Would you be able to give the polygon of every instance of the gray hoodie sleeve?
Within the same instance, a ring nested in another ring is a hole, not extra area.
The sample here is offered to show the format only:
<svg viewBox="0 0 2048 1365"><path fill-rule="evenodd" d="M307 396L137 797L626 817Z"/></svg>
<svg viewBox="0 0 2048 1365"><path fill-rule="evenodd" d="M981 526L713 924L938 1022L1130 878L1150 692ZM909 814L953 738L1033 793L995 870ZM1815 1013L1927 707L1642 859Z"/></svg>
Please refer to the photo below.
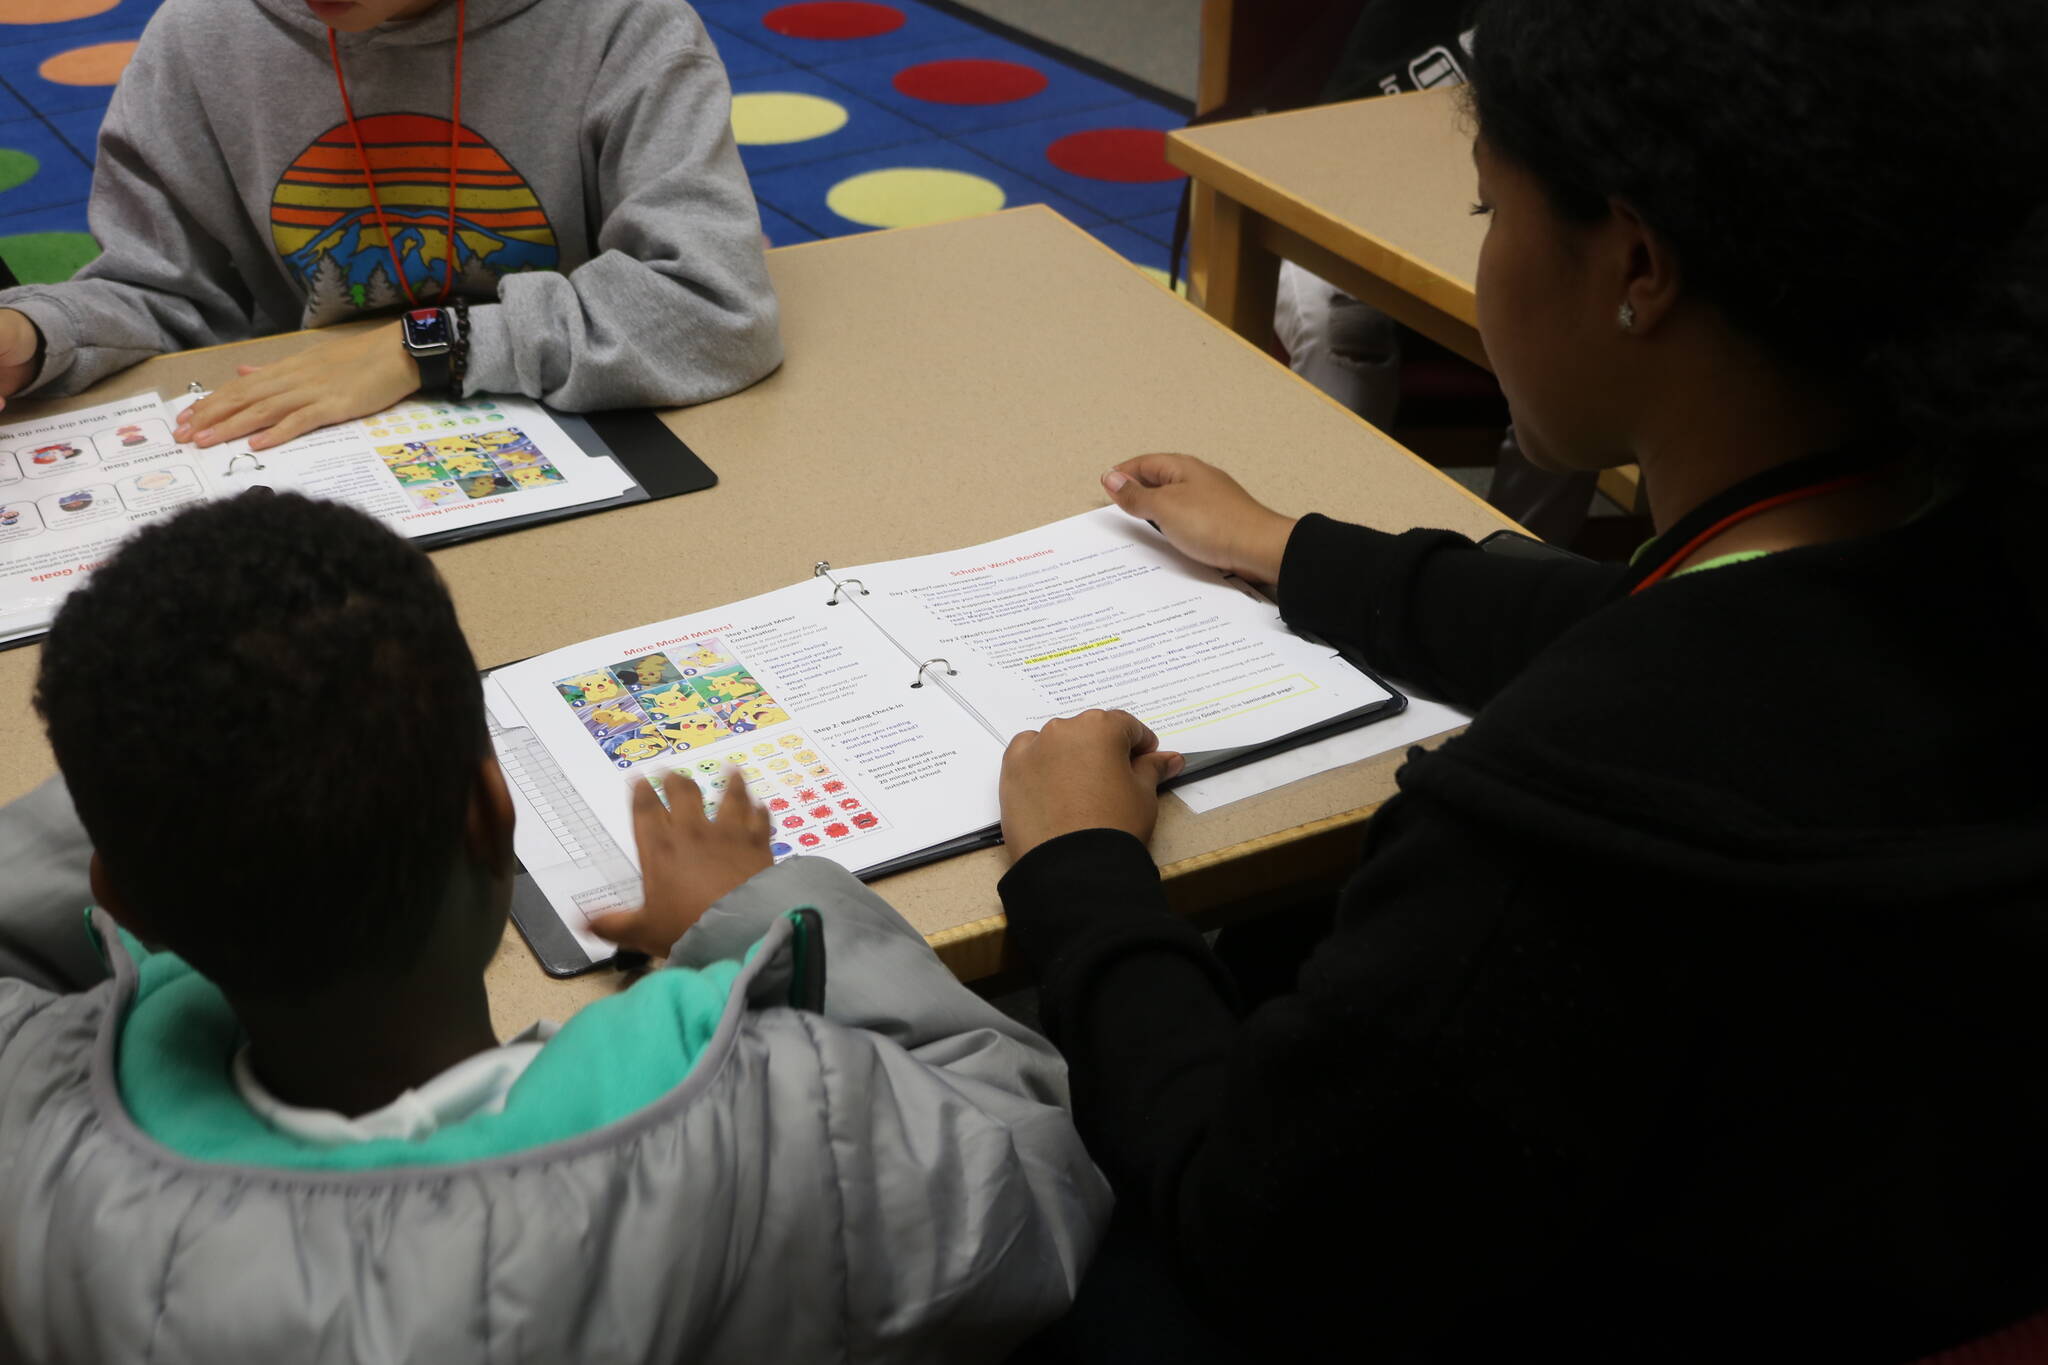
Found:
<svg viewBox="0 0 2048 1365"><path fill-rule="evenodd" d="M669 965L700 967L716 961L741 958L779 916L804 905L819 909L826 932L825 1015L835 1022L883 1036L930 1065L1006 1087L1043 1103L1067 1106L1066 1066L1052 1045L960 984L918 932L883 899L830 859L799 856L763 871L715 904L672 948Z"/></svg>
<svg viewBox="0 0 2048 1365"><path fill-rule="evenodd" d="M106 976L106 971L87 933L84 915L93 900L89 884L90 842L79 823L62 780L53 778L27 795L0 808L0 996L18 981L49 991L83 990Z"/></svg>
<svg viewBox="0 0 2048 1365"><path fill-rule="evenodd" d="M848 1321L867 1324L857 1359L920 1359L919 1343L948 1339L953 1359L995 1358L994 1344L1055 1318L1070 1304L1113 1202L1070 1119L1065 1064L1048 1042L983 1001L957 981L910 924L842 868L822 858L798 857L763 872L717 903L673 948L671 965L695 965L740 956L790 909L816 907L826 938L824 1021L813 1028L826 1085L826 1121L841 1194L838 1227L849 1275Z"/></svg>
<svg viewBox="0 0 2048 1365"><path fill-rule="evenodd" d="M567 275L540 272L510 275L500 283L500 304L474 308L466 392L523 392L566 410L687 404L720 397L756 382L782 363L777 307L763 257L760 218L732 133L729 79L700 21L681 7L664 11L660 23L687 29L680 45L670 33L649 33L646 42L619 41L598 71L584 130L586 163L594 166L596 201L602 211L593 258Z"/></svg>
<svg viewBox="0 0 2048 1365"><path fill-rule="evenodd" d="M239 200L220 151L203 120L193 120L166 137L163 111L197 107L197 97L180 54L148 35L118 85L102 129L89 209L90 230L104 252L66 283L0 290L0 307L18 309L32 320L45 338L45 364L25 391L67 396L149 357L248 336L252 305L220 228L201 217L239 213Z"/></svg>

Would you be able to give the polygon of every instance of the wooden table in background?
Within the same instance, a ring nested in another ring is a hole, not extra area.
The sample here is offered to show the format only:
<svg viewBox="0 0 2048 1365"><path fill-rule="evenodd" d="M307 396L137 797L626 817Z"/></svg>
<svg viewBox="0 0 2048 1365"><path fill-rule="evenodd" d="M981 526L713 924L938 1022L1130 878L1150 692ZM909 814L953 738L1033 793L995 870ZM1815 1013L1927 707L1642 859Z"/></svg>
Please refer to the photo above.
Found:
<svg viewBox="0 0 2048 1365"><path fill-rule="evenodd" d="M1189 174L1209 200L1195 275L1201 304L1215 318L1263 349L1272 349L1275 290L1280 260L1292 261L1476 364L1489 364L1478 331L1475 284L1486 219L1471 213L1479 195L1471 154L1472 132L1460 89L1449 88L1327 105L1181 130L1168 135L1168 159ZM1639 508L1639 478L1630 467L1602 472L1600 489L1625 509Z"/></svg>
<svg viewBox="0 0 2048 1365"><path fill-rule="evenodd" d="M1481 536L1509 524L1470 494L1164 290L1048 209L1034 207L956 223L823 241L770 251L789 363L741 395L664 416L721 476L707 491L436 551L480 666L495 666L584 639L747 597L803 579L817 559L854 563L947 550L1009 534L1103 505L1097 475L1111 463L1152 449L1197 452L1233 470L1254 494L1283 509L1314 510L1392 530L1430 524ZM1191 913L1328 882L1355 860L1359 825L1390 792L1398 757L1386 755L1199 816L1168 798L1154 843L1174 905ZM994 886L1006 865L1001 850L984 850L885 879L877 885L964 979L990 975L1003 966L1002 920ZM191 380L220 384L239 363L277 358L318 340L304 333L153 360L71 401L9 407L10 418L83 406L152 389L175 395ZM562 1018L618 985L614 973L550 981L512 930L489 971L495 1020L507 1034L537 1017ZM38 648L0 652L0 801L21 794L54 769L28 701Z"/></svg>

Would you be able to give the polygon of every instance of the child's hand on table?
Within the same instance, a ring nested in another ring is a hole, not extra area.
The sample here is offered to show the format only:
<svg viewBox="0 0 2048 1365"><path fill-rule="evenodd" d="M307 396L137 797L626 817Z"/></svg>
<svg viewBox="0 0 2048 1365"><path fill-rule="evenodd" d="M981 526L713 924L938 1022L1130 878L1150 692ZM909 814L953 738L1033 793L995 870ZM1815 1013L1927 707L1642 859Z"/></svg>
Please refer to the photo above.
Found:
<svg viewBox="0 0 2048 1365"><path fill-rule="evenodd" d="M1116 465L1102 477L1103 486L1120 508L1155 525L1179 551L1201 562L1258 583L1275 584L1296 519L1279 514L1255 500L1231 476L1198 458L1176 454L1149 454Z"/></svg>
<svg viewBox="0 0 2048 1365"><path fill-rule="evenodd" d="M420 385L419 368L402 344L402 326L396 323L353 335L331 339L287 359L264 366L238 366L238 378L183 411L178 420L175 439L207 447L253 434L251 449L271 448L319 427L366 416L392 406L417 391Z"/></svg>
<svg viewBox="0 0 2048 1365"><path fill-rule="evenodd" d="M1149 840L1158 813L1157 785L1179 773L1184 765L1181 754L1159 751L1157 737L1129 712L1092 710L1075 717L1050 721L1041 731L1026 731L1013 738L1005 752L1000 783L1003 836L1013 861L1059 835L1097 828L1123 829L1143 841Z"/></svg>
<svg viewBox="0 0 2048 1365"><path fill-rule="evenodd" d="M14 309L0 310L0 408L5 406L5 398L16 394L34 380L43 339L38 329L26 315Z"/></svg>
<svg viewBox="0 0 2048 1365"><path fill-rule="evenodd" d="M766 811L752 803L736 773L728 773L728 784L714 820L705 816L701 794L694 781L679 770L665 774L661 784L669 799L666 809L650 780L635 783L632 814L643 879L643 904L639 909L596 916L590 921L594 933L621 946L661 960L712 904L773 863L769 848L771 828Z"/></svg>

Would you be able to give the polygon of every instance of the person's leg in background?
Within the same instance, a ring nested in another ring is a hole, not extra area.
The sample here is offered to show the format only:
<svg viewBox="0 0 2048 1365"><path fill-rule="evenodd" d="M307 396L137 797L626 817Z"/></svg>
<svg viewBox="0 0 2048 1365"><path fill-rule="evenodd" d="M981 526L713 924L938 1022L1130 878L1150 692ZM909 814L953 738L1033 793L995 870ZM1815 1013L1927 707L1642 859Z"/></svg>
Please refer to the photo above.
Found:
<svg viewBox="0 0 2048 1365"><path fill-rule="evenodd" d="M1294 371L1383 431L1391 428L1399 406L1401 378L1401 331L1389 316L1351 297L1294 263L1282 261L1276 294L1275 331ZM1565 546L1575 537L1588 516L1596 476L1590 473L1553 474L1530 463L1521 453L1511 426L1503 435L1488 496L1489 503L1543 540Z"/></svg>
<svg viewBox="0 0 2048 1365"><path fill-rule="evenodd" d="M1276 297L1275 331L1294 371L1383 431L1391 425L1398 405L1400 378L1400 337L1393 320L1291 262L1282 261Z"/></svg>

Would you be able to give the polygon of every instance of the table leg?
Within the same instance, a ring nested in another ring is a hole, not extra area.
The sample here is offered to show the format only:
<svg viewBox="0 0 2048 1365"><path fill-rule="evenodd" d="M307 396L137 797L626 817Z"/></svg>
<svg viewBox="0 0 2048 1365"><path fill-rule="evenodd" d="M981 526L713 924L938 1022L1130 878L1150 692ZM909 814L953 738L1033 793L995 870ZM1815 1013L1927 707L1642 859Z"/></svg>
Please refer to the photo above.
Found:
<svg viewBox="0 0 2048 1365"><path fill-rule="evenodd" d="M1276 350L1273 320L1280 260L1259 242L1257 215L1221 193L1214 193L1204 248L1205 265L1201 303L1209 315L1269 354Z"/></svg>

